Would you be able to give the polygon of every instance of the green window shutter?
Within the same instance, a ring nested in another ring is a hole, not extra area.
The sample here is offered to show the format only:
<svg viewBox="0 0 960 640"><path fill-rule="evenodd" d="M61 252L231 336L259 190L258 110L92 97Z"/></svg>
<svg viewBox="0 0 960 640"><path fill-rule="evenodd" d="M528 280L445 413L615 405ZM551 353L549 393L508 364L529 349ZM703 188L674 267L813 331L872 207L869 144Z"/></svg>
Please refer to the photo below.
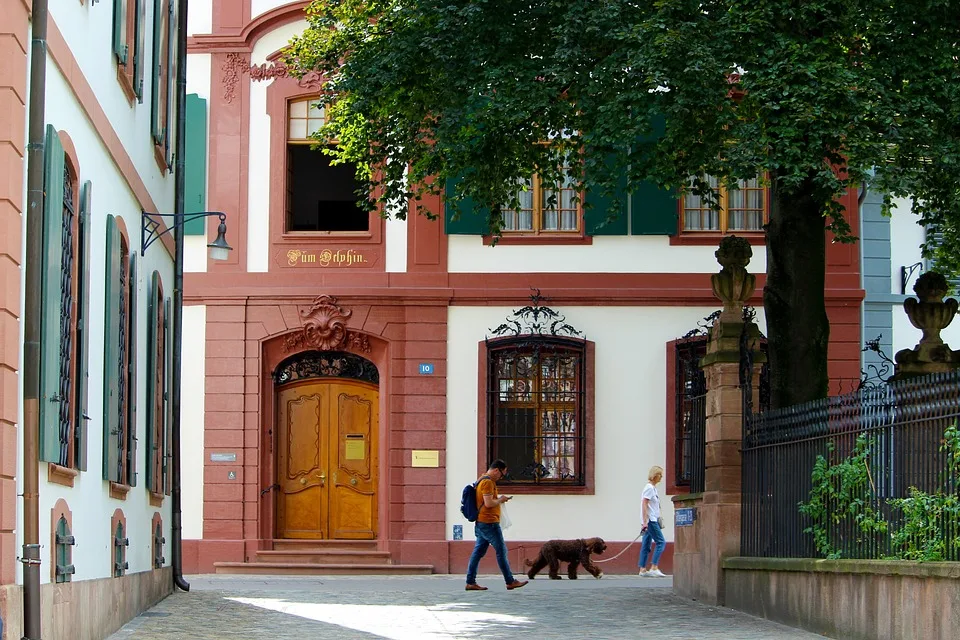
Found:
<svg viewBox="0 0 960 640"><path fill-rule="evenodd" d="M113 0L113 51L121 65L125 65L127 61L126 22L127 18L126 13L127 0Z"/></svg>
<svg viewBox="0 0 960 640"><path fill-rule="evenodd" d="M114 216L107 214L107 223L105 273L104 352L103 449L103 476L105 480L121 482L118 453L119 445L119 387L118 372L120 319L119 315L120 301L121 237Z"/></svg>
<svg viewBox="0 0 960 640"><path fill-rule="evenodd" d="M172 445L173 406L172 389L173 361L171 298L167 297L164 303L165 312L164 319L166 370L165 392L166 406L163 442L163 451L162 460L163 470L162 475L165 495L170 495L172 490L172 471L171 467Z"/></svg>
<svg viewBox="0 0 960 640"><path fill-rule="evenodd" d="M133 62L134 66L133 79L134 90L140 104L143 102L144 71L145 53L146 9L145 4L145 0L136 0L135 31L135 46L133 54Z"/></svg>
<svg viewBox="0 0 960 640"><path fill-rule="evenodd" d="M151 130L155 144L163 144L165 134L162 121L162 111L163 96L161 91L162 79L167 63L164 47L167 35L166 20L168 14L167 9L168 0L154 0L153 33L153 47L151 89Z"/></svg>
<svg viewBox="0 0 960 640"><path fill-rule="evenodd" d="M157 376L160 371L160 364L157 360L158 332L158 315L160 311L157 300L160 283L158 271L153 271L148 297L147 340L147 362L146 366L147 376L147 401L146 430L145 437L148 449L145 457L146 461L146 488L153 492L158 492L155 482L156 431L161 424L162 416L158 415L156 398Z"/></svg>
<svg viewBox="0 0 960 640"><path fill-rule="evenodd" d="M79 224L79 263L77 271L79 278L77 293L78 300L77 337L78 350L77 354L78 372L76 391L75 459L78 470L87 471L88 414L90 329L89 317L90 269L90 248L92 183L87 181L81 186Z"/></svg>
<svg viewBox="0 0 960 640"><path fill-rule="evenodd" d="M621 175L619 180L617 193L607 196L596 190L586 193L584 199L584 221L586 234L591 236L604 235L626 235L628 231L626 181L626 176ZM620 201L615 209L610 209L616 199Z"/></svg>
<svg viewBox="0 0 960 640"><path fill-rule="evenodd" d="M59 429L60 391L61 299L63 201L65 156L56 129L48 124L46 131L44 158L43 255L43 269L41 289L42 310L41 319L41 380L39 413L40 431L40 460L62 464Z"/></svg>
<svg viewBox="0 0 960 640"><path fill-rule="evenodd" d="M165 114L163 119L165 132L164 138L165 150L165 157L168 167L172 167L173 136L169 134L176 129L170 124L175 121L175 93L176 89L178 22L177 13L178 1L169 0L168 19L167 71L165 79L166 85L166 102L164 106Z"/></svg>
<svg viewBox="0 0 960 640"><path fill-rule="evenodd" d="M185 116L184 165L184 212L188 214L206 211L207 136L207 101L196 94L188 94L186 98ZM185 223L183 227L184 235L205 235L205 219L199 218Z"/></svg>
<svg viewBox="0 0 960 640"><path fill-rule="evenodd" d="M644 181L631 195L631 212L632 234L637 235L676 235L678 231L678 217L679 205L677 191L660 189L654 184Z"/></svg>
<svg viewBox="0 0 960 640"><path fill-rule="evenodd" d="M138 313L138 295L137 256L136 252L131 252L129 259L129 292L128 325L127 334L129 338L128 357L128 381L127 385L128 401L128 408L126 434L128 439L127 454L127 467L128 473L127 484L132 487L137 485L137 403L138 395L137 372L137 356L139 349L139 345L137 337Z"/></svg>
<svg viewBox="0 0 960 640"><path fill-rule="evenodd" d="M467 198L458 203L458 218L454 220L454 212L453 207L444 206L445 233L449 235L485 235L489 233L488 211L474 204L473 198ZM445 188L447 199L451 198L456 192L456 185L461 181L457 179L448 179Z"/></svg>
<svg viewBox="0 0 960 640"><path fill-rule="evenodd" d="M678 194L673 190L661 190L654 183L643 182L631 193L631 219L632 235L676 235L678 231L678 213L679 209ZM638 146L656 142L665 132L665 119L661 116L652 119L652 135L637 139Z"/></svg>

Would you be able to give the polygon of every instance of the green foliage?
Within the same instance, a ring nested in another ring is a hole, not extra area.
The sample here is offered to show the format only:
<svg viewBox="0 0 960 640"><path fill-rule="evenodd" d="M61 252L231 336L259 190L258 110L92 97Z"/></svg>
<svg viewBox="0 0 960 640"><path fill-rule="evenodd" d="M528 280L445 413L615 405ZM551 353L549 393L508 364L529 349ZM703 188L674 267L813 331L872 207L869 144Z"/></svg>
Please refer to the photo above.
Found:
<svg viewBox="0 0 960 640"><path fill-rule="evenodd" d="M960 432L956 424L946 430L940 450L947 453L948 464L943 479L945 490L930 494L911 487L910 497L890 500L891 504L902 513L902 526L893 533L891 542L896 556L903 559L923 561L941 561L950 558L950 545L956 550L960 549L960 501L956 492L960 481ZM947 534L952 531L952 538Z"/></svg>
<svg viewBox="0 0 960 640"><path fill-rule="evenodd" d="M728 182L766 174L777 197L813 200L842 239L851 239L837 196L867 179L887 197L915 196L914 211L944 234L938 266L960 271L960 66L956 54L960 30L960 11L955 0L846 0L717 0L636 2L619 0L314 0L307 9L308 29L291 41L285 59L295 75L317 70L325 79L323 101L332 107L333 118L320 138L338 138L337 158L354 162L380 202L395 202L439 192L447 178L459 179L458 194L490 209L493 226L499 204L516 204L516 179L539 171L549 177L567 153L586 148L584 184L599 193L616 194L618 174L626 174L630 193L647 179L663 187L684 187L688 177L711 173ZM697 182L692 188L706 195L705 184Z"/></svg>
<svg viewBox="0 0 960 640"><path fill-rule="evenodd" d="M808 503L800 503L798 511L810 519L811 523L803 532L812 534L818 551L830 560L842 557L841 547L853 544L855 548L887 531L887 524L882 515L877 509L876 489L870 470L871 439L865 434L857 438L855 447L850 456L831 466L823 455L818 456L812 474L813 486ZM856 537L853 541L843 540L836 532L844 528L836 526L848 519L853 522ZM834 450L834 445L830 442L827 449L831 454Z"/></svg>
<svg viewBox="0 0 960 640"><path fill-rule="evenodd" d="M930 495L911 486L909 497L891 499L885 502L901 515L888 523L879 511L880 502L870 470L870 463L875 443L866 435L859 435L853 453L831 466L825 456L818 456L811 477L813 485L808 502L799 504L799 511L809 519L810 525L803 531L813 536L817 551L829 559L840 558L845 541L835 532L844 530L843 523L851 520L857 533L853 548L857 549L867 542L880 542L882 536L889 532L891 550L894 558L918 561L942 561L955 556L960 547L960 501L957 491L960 486L960 432L956 423L946 429L940 450L946 453L947 465L942 478L942 489ZM835 446L830 442L828 449L831 454ZM883 549L883 544L866 548Z"/></svg>

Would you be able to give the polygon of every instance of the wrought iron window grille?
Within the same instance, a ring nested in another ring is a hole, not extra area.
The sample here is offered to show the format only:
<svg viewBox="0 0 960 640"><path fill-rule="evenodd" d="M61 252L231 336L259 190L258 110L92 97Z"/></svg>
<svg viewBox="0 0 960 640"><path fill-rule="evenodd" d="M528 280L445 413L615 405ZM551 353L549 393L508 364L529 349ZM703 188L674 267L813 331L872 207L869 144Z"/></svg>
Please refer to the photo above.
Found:
<svg viewBox="0 0 960 640"><path fill-rule="evenodd" d="M120 577L124 575L129 567L126 557L126 549L129 545L129 538L125 537L124 526L122 522L117 524L116 532L113 539L114 557L114 577Z"/></svg>
<svg viewBox="0 0 960 640"><path fill-rule="evenodd" d="M544 298L539 289L533 289L531 304L515 311L484 340L489 352L487 379L487 453L489 458L503 458L507 463L511 473L501 482L508 484L583 486L585 482L584 390L586 342L581 331L569 324L563 314L543 305Z"/></svg>
<svg viewBox="0 0 960 640"><path fill-rule="evenodd" d="M73 386L75 382L74 333L75 318L73 288L74 284L74 233L75 211L73 199L73 181L69 167L65 166L63 180L62 232L60 294L60 343L59 347L60 371L59 392L55 400L59 403L59 439L60 447L58 463L62 466L71 466L70 451L74 426L72 415L73 411Z"/></svg>
<svg viewBox="0 0 960 640"><path fill-rule="evenodd" d="M375 364L366 359L351 353L339 351L309 351L297 354L281 362L273 373L274 384L281 385L301 380L315 378L341 378L352 379L379 385L379 373Z"/></svg>
<svg viewBox="0 0 960 640"><path fill-rule="evenodd" d="M163 567L165 560L163 553L163 546L165 543L165 538L162 534L162 523L157 523L154 530L153 541L153 564L154 568L159 569Z"/></svg>

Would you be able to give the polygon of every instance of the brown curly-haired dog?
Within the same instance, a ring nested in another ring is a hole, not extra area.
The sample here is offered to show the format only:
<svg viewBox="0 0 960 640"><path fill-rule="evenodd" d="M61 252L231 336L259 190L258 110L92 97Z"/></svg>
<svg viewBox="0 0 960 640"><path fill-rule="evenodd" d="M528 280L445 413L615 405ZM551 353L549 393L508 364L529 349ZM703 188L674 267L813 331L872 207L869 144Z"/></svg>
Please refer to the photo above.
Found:
<svg viewBox="0 0 960 640"><path fill-rule="evenodd" d="M530 580L534 579L536 574L545 567L549 565L549 578L554 579L561 579L559 572L560 562L568 562L568 579L577 579L577 567L582 564L584 568L597 579L603 576L602 570L591 562L591 553L602 554L607 547L603 539L595 537L586 539L566 540L551 540L543 544L535 561L526 560L526 565L531 568L526 572Z"/></svg>

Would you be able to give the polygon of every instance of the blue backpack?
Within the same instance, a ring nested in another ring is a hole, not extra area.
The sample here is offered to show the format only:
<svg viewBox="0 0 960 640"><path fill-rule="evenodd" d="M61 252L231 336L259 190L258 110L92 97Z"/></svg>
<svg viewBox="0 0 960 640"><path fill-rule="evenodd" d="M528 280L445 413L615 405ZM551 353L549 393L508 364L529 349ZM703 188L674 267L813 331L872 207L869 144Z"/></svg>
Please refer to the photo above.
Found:
<svg viewBox="0 0 960 640"><path fill-rule="evenodd" d="M489 477L485 475L473 483L467 485L463 488L462 492L460 510L463 515L468 521L473 522L477 520L479 513L479 508L477 498L476 489L480 479Z"/></svg>

